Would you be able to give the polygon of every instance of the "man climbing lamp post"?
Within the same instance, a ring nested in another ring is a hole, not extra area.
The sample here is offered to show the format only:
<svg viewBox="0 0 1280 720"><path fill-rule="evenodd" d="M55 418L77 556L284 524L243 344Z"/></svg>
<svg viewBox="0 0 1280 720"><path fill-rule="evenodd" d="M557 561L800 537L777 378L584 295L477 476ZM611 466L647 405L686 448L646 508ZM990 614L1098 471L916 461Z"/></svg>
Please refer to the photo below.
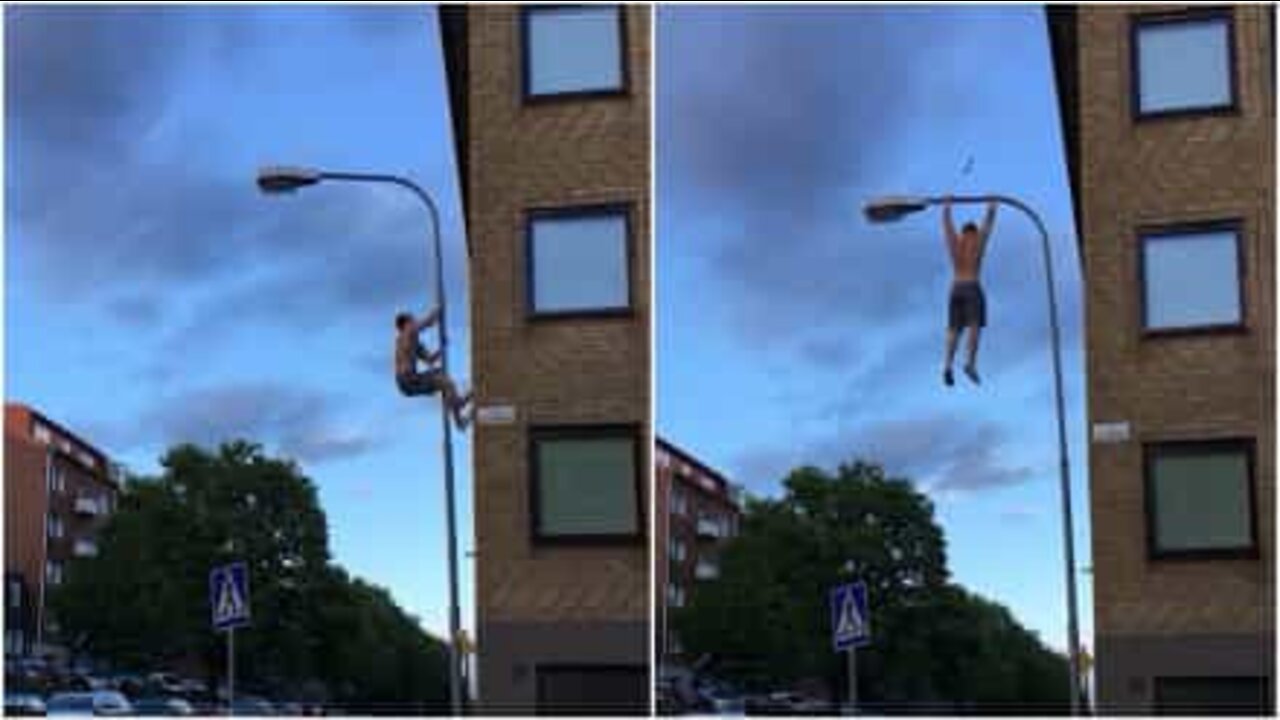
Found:
<svg viewBox="0 0 1280 720"><path fill-rule="evenodd" d="M436 306L438 310L439 370L448 377L448 355L446 301L438 210L430 195L413 181L396 175L324 171L310 168L284 167L269 167L259 170L256 184L264 194L284 194L325 181L391 184L410 190L427 208L431 224L436 292ZM441 400L441 412L443 431L443 454L445 477L445 500L450 603L449 671L451 715L462 715L461 654L459 650L460 622L457 557L457 548L450 408L449 403Z"/></svg>
<svg viewBox="0 0 1280 720"><path fill-rule="evenodd" d="M1031 219L1040 234L1047 287L1054 377L1064 542L1065 575L1067 596L1070 706L1073 716L1080 713L1079 647L1072 515L1065 423L1064 396L1061 363L1060 333L1049 237L1041 218L1026 204L1013 197L998 195L966 195L921 197L903 196L875 198L864 205L864 214L871 223L883 223L895 221L907 215L949 202L959 204L1003 204L1019 210Z"/></svg>

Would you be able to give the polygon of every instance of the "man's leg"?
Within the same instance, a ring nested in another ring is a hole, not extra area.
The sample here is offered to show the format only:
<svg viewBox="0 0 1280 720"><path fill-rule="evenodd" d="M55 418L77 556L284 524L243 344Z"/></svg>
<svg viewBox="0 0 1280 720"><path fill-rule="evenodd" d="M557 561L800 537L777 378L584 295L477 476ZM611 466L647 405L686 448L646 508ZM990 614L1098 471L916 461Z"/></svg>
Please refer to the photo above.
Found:
<svg viewBox="0 0 1280 720"><path fill-rule="evenodd" d="M440 387L443 398L454 417L455 423L461 429L465 429L468 423L468 419L464 411L472 398L472 392L460 397L456 385L450 377L441 373L437 381Z"/></svg>
<svg viewBox="0 0 1280 720"><path fill-rule="evenodd" d="M955 328L949 326L946 331L945 352L944 371L943 375L945 385L950 386L954 384L954 379L952 369L955 353L957 348L959 331Z"/></svg>
<svg viewBox="0 0 1280 720"><path fill-rule="evenodd" d="M968 327L968 338L967 349L968 353L967 360L964 370L965 374L976 384L981 383L976 369L981 330L981 326L975 324Z"/></svg>

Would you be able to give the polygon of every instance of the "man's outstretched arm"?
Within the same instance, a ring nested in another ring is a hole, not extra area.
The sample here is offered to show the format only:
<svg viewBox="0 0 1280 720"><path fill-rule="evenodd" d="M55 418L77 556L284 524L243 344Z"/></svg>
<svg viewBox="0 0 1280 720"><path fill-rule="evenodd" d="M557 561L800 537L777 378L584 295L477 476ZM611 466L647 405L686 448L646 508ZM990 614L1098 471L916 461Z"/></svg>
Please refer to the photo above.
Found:
<svg viewBox="0 0 1280 720"><path fill-rule="evenodd" d="M998 205L994 199L988 202L981 228L981 239L984 249L994 225Z"/></svg>
<svg viewBox="0 0 1280 720"><path fill-rule="evenodd" d="M945 240L949 251L954 254L958 238L953 219L952 210L952 200L949 195L944 199L943 206L943 225Z"/></svg>
<svg viewBox="0 0 1280 720"><path fill-rule="evenodd" d="M420 332L433 326L437 323L440 317L440 309L437 307L415 323L415 331Z"/></svg>

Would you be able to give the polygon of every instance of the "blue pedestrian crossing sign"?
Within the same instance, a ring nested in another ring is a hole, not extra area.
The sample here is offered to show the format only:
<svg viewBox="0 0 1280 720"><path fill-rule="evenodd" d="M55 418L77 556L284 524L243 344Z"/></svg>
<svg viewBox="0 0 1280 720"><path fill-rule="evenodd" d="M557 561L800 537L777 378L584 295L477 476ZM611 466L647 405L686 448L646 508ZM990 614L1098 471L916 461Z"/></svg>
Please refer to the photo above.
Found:
<svg viewBox="0 0 1280 720"><path fill-rule="evenodd" d="M226 630L248 624L250 615L248 577L247 568L244 562L237 562L214 568L210 574L210 598L213 627L218 630Z"/></svg>
<svg viewBox="0 0 1280 720"><path fill-rule="evenodd" d="M866 586L864 582L857 581L834 587L830 594L831 623L833 644L836 651L844 651L854 647L868 645L871 639Z"/></svg>

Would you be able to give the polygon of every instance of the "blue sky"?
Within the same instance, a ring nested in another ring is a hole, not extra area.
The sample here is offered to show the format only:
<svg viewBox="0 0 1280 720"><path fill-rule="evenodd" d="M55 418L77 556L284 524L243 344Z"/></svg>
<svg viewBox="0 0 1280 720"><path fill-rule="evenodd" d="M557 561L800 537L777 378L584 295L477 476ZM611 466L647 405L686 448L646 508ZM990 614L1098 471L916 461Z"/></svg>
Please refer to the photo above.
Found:
<svg viewBox="0 0 1280 720"><path fill-rule="evenodd" d="M984 271L990 322L982 347L983 386L942 387L940 375L949 272L936 211L887 226L869 226L858 211L865 198L881 194L1003 193L1017 195L1041 213L1051 234L1063 321L1068 423L1078 566L1089 566L1080 274L1046 30L1039 7L660 7L657 28L657 396L659 432L760 494L776 494L786 470L804 463L829 467L861 455L914 479L931 495L948 541L949 563L956 581L1003 603L1053 647L1066 648L1062 536L1045 285L1038 237L1031 222L1008 211L999 216ZM1091 585L1080 573L1081 640L1091 647ZM979 216L973 207L957 212L958 219Z"/></svg>
<svg viewBox="0 0 1280 720"><path fill-rule="evenodd" d="M210 443L241 434L298 459L319 488L334 558L358 576L389 588L398 602L438 635L448 626L438 408L434 400L413 402L399 398L390 377L393 312L401 308L424 309L432 295L426 216L413 197L402 191L351 185L320 187L283 199L259 196L252 181L259 164L281 163L408 174L425 186L441 206L454 368L468 368L463 233L434 10L428 7L204 7L177 8L6 8L5 398L30 403L140 471L155 471L158 455L175 439ZM456 445L463 551L470 550L470 448L465 438ZM464 563L464 616L470 618L470 563Z"/></svg>

